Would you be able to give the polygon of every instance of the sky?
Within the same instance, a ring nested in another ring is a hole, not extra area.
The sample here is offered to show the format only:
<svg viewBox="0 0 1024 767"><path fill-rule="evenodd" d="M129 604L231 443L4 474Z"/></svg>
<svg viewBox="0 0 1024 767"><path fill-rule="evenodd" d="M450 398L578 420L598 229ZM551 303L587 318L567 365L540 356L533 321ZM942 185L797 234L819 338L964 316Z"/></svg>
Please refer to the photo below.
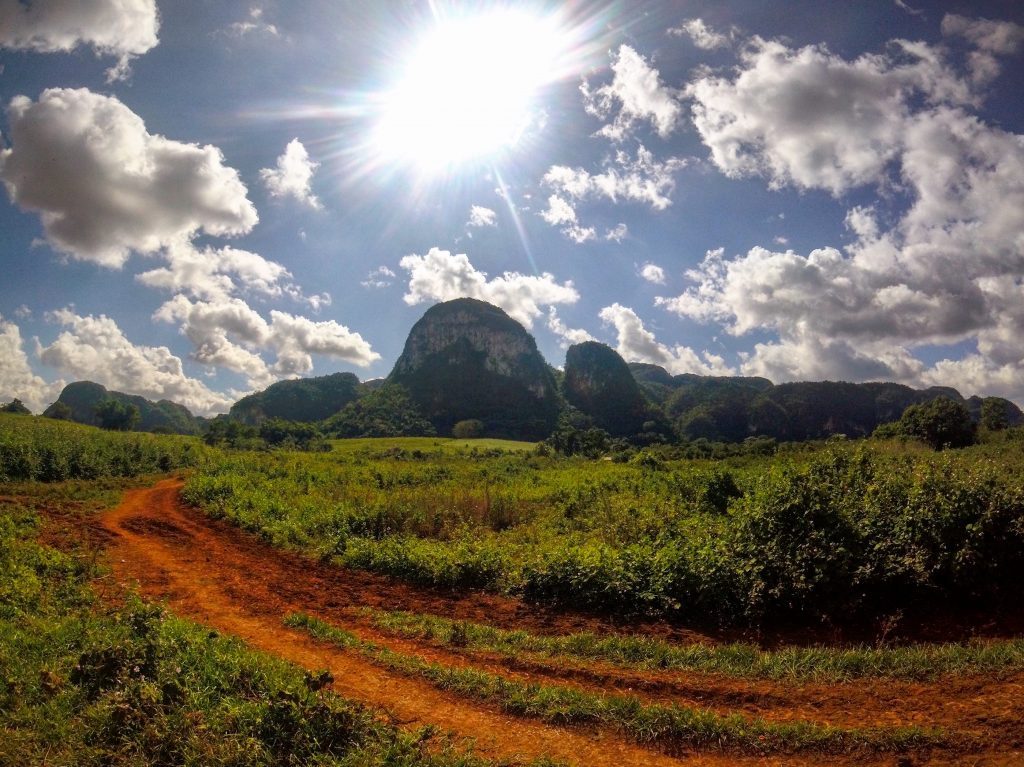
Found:
<svg viewBox="0 0 1024 767"><path fill-rule="evenodd" d="M531 331L548 362L561 367L568 345L591 339L607 343L630 361L658 363L673 373L764 376L776 382L807 380L888 381L1024 400L1024 4L1015 0L928 2L921 0L590 2L446 2L442 0L0 0L0 402L17 397L38 413L71 381L89 379L116 390L180 402L202 416L225 412L239 396L285 378L351 371L364 380L388 375L414 322L434 303L467 295L497 304Z"/></svg>

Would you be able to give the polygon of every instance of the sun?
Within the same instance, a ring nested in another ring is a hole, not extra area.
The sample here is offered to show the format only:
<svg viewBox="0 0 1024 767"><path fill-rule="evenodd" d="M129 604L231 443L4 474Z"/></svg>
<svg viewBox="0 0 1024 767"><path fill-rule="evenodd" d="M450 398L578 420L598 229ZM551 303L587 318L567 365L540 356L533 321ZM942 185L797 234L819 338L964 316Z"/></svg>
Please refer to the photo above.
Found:
<svg viewBox="0 0 1024 767"><path fill-rule="evenodd" d="M536 99L541 88L554 78L565 42L556 17L536 15L508 8L470 17L439 20L412 48L393 87L382 94L379 116L373 129L373 142L381 155L429 170L438 170L492 154L517 145L527 129L543 115Z"/></svg>

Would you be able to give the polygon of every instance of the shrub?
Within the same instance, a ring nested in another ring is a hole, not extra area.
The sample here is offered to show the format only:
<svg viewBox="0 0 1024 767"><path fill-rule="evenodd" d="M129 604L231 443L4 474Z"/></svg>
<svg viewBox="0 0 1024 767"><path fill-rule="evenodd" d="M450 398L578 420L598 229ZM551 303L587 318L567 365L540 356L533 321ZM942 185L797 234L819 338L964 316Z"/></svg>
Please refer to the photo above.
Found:
<svg viewBox="0 0 1024 767"><path fill-rule="evenodd" d="M484 426L483 422L477 419L467 419L455 423L452 430L452 436L459 439L474 439L484 437Z"/></svg>

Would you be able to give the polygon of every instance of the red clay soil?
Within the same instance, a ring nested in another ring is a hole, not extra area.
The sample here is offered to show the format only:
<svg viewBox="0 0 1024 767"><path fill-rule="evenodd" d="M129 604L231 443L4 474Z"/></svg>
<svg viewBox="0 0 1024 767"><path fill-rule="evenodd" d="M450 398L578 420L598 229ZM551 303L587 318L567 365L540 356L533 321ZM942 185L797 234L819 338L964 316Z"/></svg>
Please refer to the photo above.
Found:
<svg viewBox="0 0 1024 767"><path fill-rule="evenodd" d="M839 685L795 685L732 679L699 674L631 672L604 666L519 662L484 653L454 653L449 649L392 638L375 631L355 612L360 606L420 612L545 633L608 629L598 619L543 611L512 599L479 592L453 594L417 588L370 574L321 564L276 549L226 523L216 521L179 503L180 480L166 480L150 488L128 490L121 505L103 515L101 522L116 580L125 586L136 583L144 596L165 600L174 611L311 670L331 669L337 693L384 711L398 724L412 726L432 724L461 738L472 739L477 753L501 759L526 760L546 756L575 765L770 765L853 764L906 765L1024 765L1024 678L964 677L924 684L865 681ZM716 753L669 755L633 744L612 730L559 727L505 714L495 708L437 690L427 683L384 670L356 652L338 650L282 625L283 616L298 611L309 613L399 651L450 665L471 665L510 677L572 684L612 692L628 692L663 703L669 701L778 720L807 720L843 726L939 726L987 743L984 752L915 754L908 757L849 758L814 756L743 757Z"/></svg>

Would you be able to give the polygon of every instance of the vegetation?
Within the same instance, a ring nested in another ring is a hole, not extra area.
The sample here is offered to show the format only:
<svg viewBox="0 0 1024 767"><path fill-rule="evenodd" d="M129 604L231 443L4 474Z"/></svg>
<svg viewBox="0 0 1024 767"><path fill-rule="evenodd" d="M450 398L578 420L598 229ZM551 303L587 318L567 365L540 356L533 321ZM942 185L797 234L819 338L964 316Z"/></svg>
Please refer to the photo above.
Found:
<svg viewBox="0 0 1024 767"><path fill-rule="evenodd" d="M977 429L964 405L946 397L939 397L925 404L909 406L897 422L880 427L876 434L883 437L900 436L919 440L937 450L965 447L975 443L977 436ZM991 421L995 420L991 409L989 415Z"/></svg>
<svg viewBox="0 0 1024 767"><path fill-rule="evenodd" d="M366 609L366 613L377 628L402 637L430 641L443 646L496 653L515 660L527 657L587 662L599 661L634 670L683 670L726 675L746 679L841 682L861 678L881 678L926 680L949 675L1014 673L1024 669L1024 639L1001 641L975 641L964 644L917 644L894 647L786 647L770 651L749 643L733 643L722 645L674 644L644 635L600 635L584 632L561 636L535 635L522 630L505 630L491 626L430 615Z"/></svg>
<svg viewBox="0 0 1024 767"><path fill-rule="evenodd" d="M19 415L30 415L31 411L24 405L20 399L15 398L10 402L0 406L0 413L7 413Z"/></svg>
<svg viewBox="0 0 1024 767"><path fill-rule="evenodd" d="M409 398L405 389L401 385L386 383L349 404L323 422L323 432L330 436L344 438L395 437L434 436L435 430L432 424L426 420Z"/></svg>
<svg viewBox="0 0 1024 767"><path fill-rule="evenodd" d="M132 477L198 465L209 455L196 441L188 438L98 431L93 428L51 419L0 415L0 482L32 480L52 482L74 479L95 479L105 477Z"/></svg>
<svg viewBox="0 0 1024 767"><path fill-rule="evenodd" d="M97 600L90 585L98 573L95 554L85 550L62 552L36 542L42 521L32 507L41 506L75 519L113 502L117 487L93 482L51 486L33 485L7 486L18 493L19 501L0 501L0 733L0 764L11 765L198 765L244 767L310 764L331 766L480 767L491 764L452 747L429 729L402 731L380 721L374 713L322 689L330 674L308 674L282 661L248 650L242 643L167 614L161 608L133 600L118 608Z"/></svg>
<svg viewBox="0 0 1024 767"><path fill-rule="evenodd" d="M483 437L485 433L485 427L482 421L475 419L467 419L456 423L452 429L452 436L457 439L475 439Z"/></svg>
<svg viewBox="0 0 1024 767"><path fill-rule="evenodd" d="M132 431L140 419L140 411L134 404L121 402L115 399L107 399L95 406L94 411L98 425L104 429L116 431Z"/></svg>
<svg viewBox="0 0 1024 767"><path fill-rule="evenodd" d="M267 419L275 418L298 422L317 422L326 419L357 399L362 389L357 377L350 373L336 373L329 375L310 378L279 381L262 391L243 397L231 407L230 417L248 425L257 426Z"/></svg>
<svg viewBox="0 0 1024 767"><path fill-rule="evenodd" d="M822 726L803 722L776 723L734 715L722 716L707 710L674 705L646 704L634 696L604 695L577 688L522 682L474 669L449 667L401 654L358 639L355 635L303 614L293 614L286 619L286 625L305 630L318 639L362 652L379 664L407 675L425 678L437 687L498 705L506 712L559 724L599 724L614 727L638 743L657 744L673 750L683 747L765 754L810 751L833 753L857 751L901 751L916 747L945 744L942 734L917 729L853 730Z"/></svg>
<svg viewBox="0 0 1024 767"><path fill-rule="evenodd" d="M226 456L201 468L187 483L185 499L282 545L322 558L423 584L451 588L489 588L536 600L625 615L650 614L746 625L859 621L905 612L982 606L1013 598L1024 571L1024 480L1018 452L990 445L936 455L901 445L836 443L806 451L734 458L725 464L672 458L672 448L643 450L625 463L518 453L441 449L440 442L422 438L390 452L370 443L337 443L334 453L320 457L291 454Z"/></svg>
<svg viewBox="0 0 1024 767"><path fill-rule="evenodd" d="M194 417L184 406L165 400L153 402L142 397L109 390L99 384L87 381L80 381L66 385L57 401L49 406L42 415L61 420L70 420L89 425L101 425L96 409L108 401L113 400L124 406L137 408L139 419L130 426L133 430L181 434L197 434L200 430L200 420Z"/></svg>

